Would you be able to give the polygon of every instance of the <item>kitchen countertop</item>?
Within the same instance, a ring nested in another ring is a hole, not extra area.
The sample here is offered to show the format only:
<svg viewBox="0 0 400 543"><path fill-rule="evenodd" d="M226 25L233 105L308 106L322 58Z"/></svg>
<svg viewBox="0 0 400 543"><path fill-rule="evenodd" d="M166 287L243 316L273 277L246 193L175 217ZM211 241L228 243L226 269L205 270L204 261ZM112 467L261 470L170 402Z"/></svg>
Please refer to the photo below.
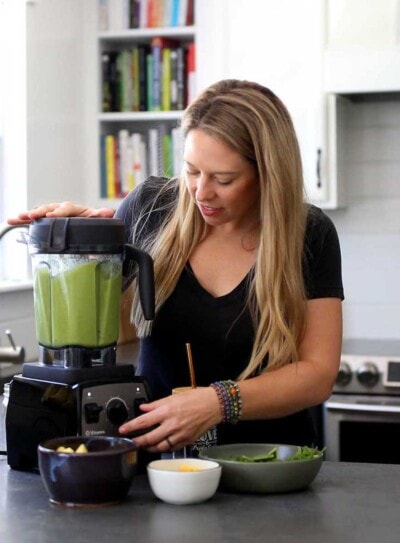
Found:
<svg viewBox="0 0 400 543"><path fill-rule="evenodd" d="M270 541L274 543L292 543L302 541L309 543L398 543L400 527L400 465L386 465L324 462L320 472L310 487L302 492L278 495L249 495L218 492L211 500L203 504L180 506L166 504L155 498L149 488L146 475L137 476L134 480L127 500L118 505L89 510L59 508L50 504L39 474L10 470L3 455L0 460L0 543L76 543L122 541L139 541L143 543L209 543Z"/></svg>

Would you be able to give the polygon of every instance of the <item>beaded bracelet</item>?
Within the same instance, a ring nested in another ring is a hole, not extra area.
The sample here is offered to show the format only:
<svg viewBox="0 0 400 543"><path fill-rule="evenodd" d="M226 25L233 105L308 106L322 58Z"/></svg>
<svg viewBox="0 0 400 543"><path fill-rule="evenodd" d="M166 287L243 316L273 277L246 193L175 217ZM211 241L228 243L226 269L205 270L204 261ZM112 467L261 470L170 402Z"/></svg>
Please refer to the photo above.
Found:
<svg viewBox="0 0 400 543"><path fill-rule="evenodd" d="M210 385L216 392L220 404L222 416L222 422L226 423L236 424L242 416L242 400L240 390L238 385L235 381L229 380L225 381L219 381L215 382Z"/></svg>

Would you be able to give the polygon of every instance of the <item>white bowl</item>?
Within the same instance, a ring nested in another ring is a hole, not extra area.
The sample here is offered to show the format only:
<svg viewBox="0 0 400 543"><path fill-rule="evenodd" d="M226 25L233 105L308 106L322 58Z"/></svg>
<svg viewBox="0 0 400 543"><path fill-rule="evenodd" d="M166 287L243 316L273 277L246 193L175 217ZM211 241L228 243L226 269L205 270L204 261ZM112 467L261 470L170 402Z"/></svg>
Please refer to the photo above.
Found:
<svg viewBox="0 0 400 543"><path fill-rule="evenodd" d="M188 458L186 459L165 459L152 461L147 465L147 470L150 486L154 494L160 499L168 503L175 504L191 504L200 503L211 498L216 492L221 476L221 466L215 461L204 460L195 458ZM188 471L193 468L196 471Z"/></svg>

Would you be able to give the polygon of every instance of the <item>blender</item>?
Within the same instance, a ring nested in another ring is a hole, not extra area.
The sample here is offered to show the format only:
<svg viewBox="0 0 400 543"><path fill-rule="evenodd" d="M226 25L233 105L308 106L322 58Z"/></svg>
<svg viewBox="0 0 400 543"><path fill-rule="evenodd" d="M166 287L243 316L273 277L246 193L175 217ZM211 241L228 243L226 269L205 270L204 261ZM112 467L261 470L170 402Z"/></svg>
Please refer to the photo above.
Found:
<svg viewBox="0 0 400 543"><path fill-rule="evenodd" d="M119 330L120 298L123 272L137 272L140 302L146 320L154 319L154 281L153 262L149 254L125 242L125 225L119 219L92 218L44 218L33 222L30 226L26 242L32 258L34 303L36 334L39 346L39 361L23 364L22 373L12 378L6 419L7 458L10 468L24 470L38 469L37 446L41 442L54 437L77 435L87 436L118 435L118 427L124 422L138 415L140 404L149 400L149 393L145 381L135 375L133 364L118 364L116 355Z"/></svg>

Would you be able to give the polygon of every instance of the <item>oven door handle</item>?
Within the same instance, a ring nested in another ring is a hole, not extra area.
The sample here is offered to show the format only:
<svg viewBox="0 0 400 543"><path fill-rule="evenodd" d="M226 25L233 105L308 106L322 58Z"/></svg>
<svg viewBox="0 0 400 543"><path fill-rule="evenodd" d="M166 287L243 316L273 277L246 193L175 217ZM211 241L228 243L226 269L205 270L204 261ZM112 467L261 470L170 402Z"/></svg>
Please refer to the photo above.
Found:
<svg viewBox="0 0 400 543"><path fill-rule="evenodd" d="M371 404L366 403L362 404L357 403L333 401L326 401L325 404L326 408L331 410L352 411L366 412L383 413L387 413L400 414L400 406L394 406Z"/></svg>

